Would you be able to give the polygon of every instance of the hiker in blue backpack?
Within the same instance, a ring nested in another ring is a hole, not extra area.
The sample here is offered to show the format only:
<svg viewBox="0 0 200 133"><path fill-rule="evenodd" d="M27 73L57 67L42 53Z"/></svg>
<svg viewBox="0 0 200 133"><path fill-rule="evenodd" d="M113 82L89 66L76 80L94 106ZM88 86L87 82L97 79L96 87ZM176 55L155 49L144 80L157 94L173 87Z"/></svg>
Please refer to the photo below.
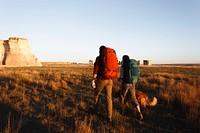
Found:
<svg viewBox="0 0 200 133"><path fill-rule="evenodd" d="M134 104L136 108L139 113L139 119L142 120L143 118L143 116L141 112L139 104L136 98L135 91L135 84L138 82L139 78L139 73L138 62L136 60L132 59L130 59L128 55L124 55L122 58L122 64L120 70L120 75L119 79L121 82L121 87L122 85L121 89L123 90L123 94L121 95L122 101L123 105L124 104L124 100L128 92L130 94L131 98L131 100Z"/></svg>

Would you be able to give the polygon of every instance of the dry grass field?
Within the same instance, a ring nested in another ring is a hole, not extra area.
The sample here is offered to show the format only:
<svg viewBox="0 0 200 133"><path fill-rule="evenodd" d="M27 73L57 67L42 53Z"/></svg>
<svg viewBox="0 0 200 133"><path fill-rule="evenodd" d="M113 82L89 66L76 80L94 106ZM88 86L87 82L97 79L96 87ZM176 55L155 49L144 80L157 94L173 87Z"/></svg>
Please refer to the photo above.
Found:
<svg viewBox="0 0 200 133"><path fill-rule="evenodd" d="M0 67L0 133L51 133L55 132L78 133L107 133L111 132L116 133L142 133L146 132L151 133L169 133L176 132L181 133L200 132L200 66L140 66L141 77L136 89L143 91L150 97L156 96L158 100L158 104L154 107L144 108L141 109L144 115L144 120L141 121L137 119L137 113L132 104L128 103L124 108L119 99L113 98L113 121L109 124L102 115L98 114L91 109L93 106L94 90L90 87L92 75L93 65L70 64L54 65L44 64L44 67ZM102 93L101 102L101 109L105 112L105 99ZM119 88L119 85L114 79L114 85Z"/></svg>

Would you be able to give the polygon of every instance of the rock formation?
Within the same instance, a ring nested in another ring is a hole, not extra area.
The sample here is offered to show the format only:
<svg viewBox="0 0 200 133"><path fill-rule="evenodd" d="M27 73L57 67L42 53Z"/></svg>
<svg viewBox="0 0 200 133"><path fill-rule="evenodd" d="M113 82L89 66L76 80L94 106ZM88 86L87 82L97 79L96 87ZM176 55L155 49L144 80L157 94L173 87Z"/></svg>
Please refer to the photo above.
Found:
<svg viewBox="0 0 200 133"><path fill-rule="evenodd" d="M34 55L27 39L23 38L12 37L8 39L10 40L0 40L0 65L11 66L42 66L41 62L37 59Z"/></svg>

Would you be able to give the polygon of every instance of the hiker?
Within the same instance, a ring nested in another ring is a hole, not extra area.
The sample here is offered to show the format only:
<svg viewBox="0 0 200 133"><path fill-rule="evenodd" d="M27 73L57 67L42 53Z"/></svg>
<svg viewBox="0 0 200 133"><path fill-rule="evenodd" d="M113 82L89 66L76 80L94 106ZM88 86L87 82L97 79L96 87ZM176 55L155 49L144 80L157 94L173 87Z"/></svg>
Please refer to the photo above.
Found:
<svg viewBox="0 0 200 133"><path fill-rule="evenodd" d="M106 93L107 109L107 117L108 121L112 122L112 112L113 108L112 97L112 91L113 83L112 79L117 78L118 70L118 61L117 59L115 50L108 48L104 46L100 46L99 51L99 56L97 56L94 65L93 77L92 84L94 85L93 88L95 88L95 95L94 104L94 109L98 109L99 107L99 97L101 93L104 88L106 89ZM95 83L96 83L96 87L95 87Z"/></svg>
<svg viewBox="0 0 200 133"><path fill-rule="evenodd" d="M139 79L139 73L138 62L136 60L132 59L130 59L128 55L124 55L122 58L122 63L120 69L120 75L119 79L121 82L121 88L123 91L123 93L121 97L122 97L122 102L124 105L124 100L128 92L130 94L131 98L131 102L133 102L136 108L139 113L139 119L142 120L143 118L143 116L141 112L139 104L136 98L135 89L135 85Z"/></svg>

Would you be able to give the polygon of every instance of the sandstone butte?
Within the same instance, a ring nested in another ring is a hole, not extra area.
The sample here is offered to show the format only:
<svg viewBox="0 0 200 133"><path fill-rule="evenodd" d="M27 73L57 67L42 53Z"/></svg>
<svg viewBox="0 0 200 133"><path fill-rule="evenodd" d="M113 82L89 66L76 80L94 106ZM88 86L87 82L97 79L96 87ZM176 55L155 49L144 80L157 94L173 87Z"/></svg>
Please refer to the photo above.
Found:
<svg viewBox="0 0 200 133"><path fill-rule="evenodd" d="M0 66L42 66L41 62L37 59L33 53L30 45L29 44L28 40L24 38L12 37L11 37L7 40L0 40Z"/></svg>

